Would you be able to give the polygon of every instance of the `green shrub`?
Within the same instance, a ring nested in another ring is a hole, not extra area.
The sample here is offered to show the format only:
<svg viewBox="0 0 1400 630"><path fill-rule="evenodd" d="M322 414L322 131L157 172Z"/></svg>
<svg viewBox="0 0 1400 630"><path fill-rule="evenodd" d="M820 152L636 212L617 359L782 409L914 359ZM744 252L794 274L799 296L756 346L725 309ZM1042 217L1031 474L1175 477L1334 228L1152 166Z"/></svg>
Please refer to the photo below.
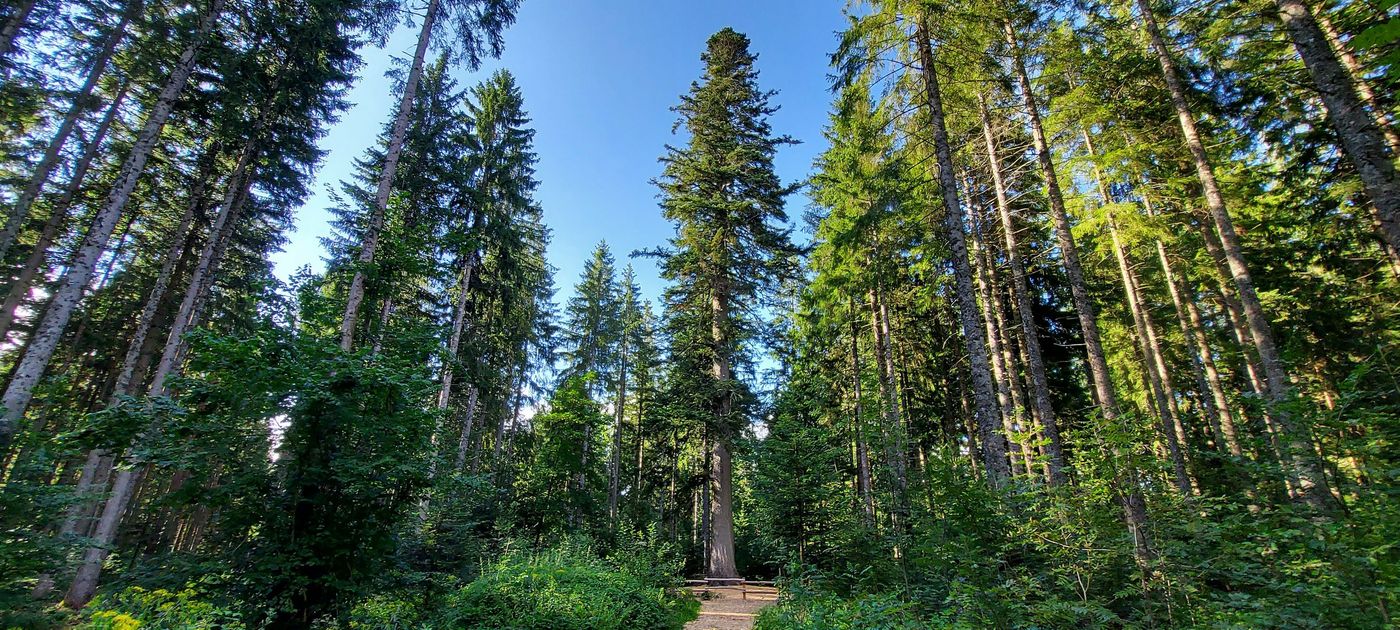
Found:
<svg viewBox="0 0 1400 630"><path fill-rule="evenodd" d="M576 552L555 551L534 555L511 555L486 570L480 577L449 597L440 627L463 629L487 628L505 630L669 630L682 628L685 622L694 618L697 607L693 599L680 596L667 589L648 585L641 579L614 569L598 559Z"/></svg>
<svg viewBox="0 0 1400 630"><path fill-rule="evenodd" d="M138 587L132 587L114 594L99 597L88 606L88 619L76 627L80 630L212 630L233 630L245 628L235 612L198 599L193 589L173 592L162 589L149 590Z"/></svg>
<svg viewBox="0 0 1400 630"><path fill-rule="evenodd" d="M930 626L916 619L910 605L889 594L865 595L847 599L828 594L800 593L796 595L785 595L778 605L763 609L756 621L755 630L919 630Z"/></svg>

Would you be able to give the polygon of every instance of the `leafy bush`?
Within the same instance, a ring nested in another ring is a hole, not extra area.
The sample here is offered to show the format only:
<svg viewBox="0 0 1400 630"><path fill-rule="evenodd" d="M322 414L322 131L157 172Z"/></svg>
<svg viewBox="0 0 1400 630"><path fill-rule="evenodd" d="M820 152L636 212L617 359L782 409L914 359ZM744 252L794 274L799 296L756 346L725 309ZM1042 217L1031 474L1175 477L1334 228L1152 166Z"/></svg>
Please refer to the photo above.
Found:
<svg viewBox="0 0 1400 630"><path fill-rule="evenodd" d="M864 595L848 599L829 594L801 592L794 594L785 594L778 605L763 609L756 621L755 630L914 630L930 627L925 623L919 621L912 611L912 605L889 594Z"/></svg>
<svg viewBox="0 0 1400 630"><path fill-rule="evenodd" d="M613 569L603 562L585 554L567 551L554 551L531 555L510 555L488 569L477 579L449 597L442 619L442 627L470 629L537 630L662 630L679 629L694 616L697 608L693 599L682 597L667 589L648 585L638 577Z"/></svg>
<svg viewBox="0 0 1400 630"><path fill-rule="evenodd" d="M76 627L82 630L194 630L214 629L229 630L245 628L233 611L198 599L193 589L174 592L162 589L149 590L138 587L131 587L115 594L99 597L87 607L88 619Z"/></svg>

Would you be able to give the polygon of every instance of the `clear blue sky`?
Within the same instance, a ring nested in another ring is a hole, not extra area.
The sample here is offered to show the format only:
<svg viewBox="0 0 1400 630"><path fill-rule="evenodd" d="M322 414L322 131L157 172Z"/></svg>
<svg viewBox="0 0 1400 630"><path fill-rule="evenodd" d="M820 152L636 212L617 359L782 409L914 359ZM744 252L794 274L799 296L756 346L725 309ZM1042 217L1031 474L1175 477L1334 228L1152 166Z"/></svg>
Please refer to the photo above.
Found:
<svg viewBox="0 0 1400 630"><path fill-rule="evenodd" d="M539 200L554 235L547 255L558 271L559 300L567 299L589 253L599 240L607 240L622 267L630 251L664 245L673 229L661 216L651 179L658 176L664 144L680 142L670 131L676 116L669 110L701 72L699 56L709 35L727 25L748 35L757 54L761 87L780 91L774 101L782 108L771 120L775 132L804 141L781 150L775 163L785 182L805 178L825 144L820 133L829 112L828 60L844 22L840 0L524 0L517 22L507 33L505 54L474 73L456 72L461 87L470 86L502 66L515 74L537 133ZM392 58L410 55L416 30L401 27L384 49L363 50L366 63L349 98L354 105L329 132L321 146L328 151L307 204L297 214L297 228L286 251L272 257L280 277L286 278L303 264L322 269L320 238L328 234L327 188L349 175L351 162L371 144L396 101L383 75ZM655 299L663 286L650 259L634 259L644 294ZM788 199L788 213L795 223L809 201L800 193Z"/></svg>

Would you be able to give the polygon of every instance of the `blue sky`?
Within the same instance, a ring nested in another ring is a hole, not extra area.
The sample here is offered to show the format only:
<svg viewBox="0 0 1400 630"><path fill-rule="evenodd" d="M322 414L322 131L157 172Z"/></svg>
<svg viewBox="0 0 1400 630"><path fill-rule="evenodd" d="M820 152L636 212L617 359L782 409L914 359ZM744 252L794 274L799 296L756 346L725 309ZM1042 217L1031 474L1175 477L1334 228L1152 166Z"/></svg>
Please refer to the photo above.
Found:
<svg viewBox="0 0 1400 630"><path fill-rule="evenodd" d="M520 84L536 135L540 203L554 235L547 255L557 272L560 302L566 299L595 243L606 239L622 267L633 250L664 245L673 229L661 216L652 179L659 174L664 144L680 142L671 132L676 115L669 109L700 75L699 56L709 35L727 25L748 35L757 54L761 87L780 91L773 101L782 108L771 120L775 132L803 140L802 144L781 149L775 165L786 182L805 178L824 143L821 134L829 109L828 60L844 22L841 0L524 0L515 25L506 33L506 53L474 73L456 72L460 86L471 86L499 67L511 70ZM401 27L383 49L363 50L366 63L349 98L354 104L321 142L328 154L317 174L313 195L298 213L288 249L272 258L283 279L303 265L322 268L320 238L328 234L328 188L349 175L351 162L371 144L396 101L383 76L392 58L410 55L417 28ZM664 286L651 259L633 259L644 294L654 299ZM789 217L796 223L809 201L799 193L788 200Z"/></svg>

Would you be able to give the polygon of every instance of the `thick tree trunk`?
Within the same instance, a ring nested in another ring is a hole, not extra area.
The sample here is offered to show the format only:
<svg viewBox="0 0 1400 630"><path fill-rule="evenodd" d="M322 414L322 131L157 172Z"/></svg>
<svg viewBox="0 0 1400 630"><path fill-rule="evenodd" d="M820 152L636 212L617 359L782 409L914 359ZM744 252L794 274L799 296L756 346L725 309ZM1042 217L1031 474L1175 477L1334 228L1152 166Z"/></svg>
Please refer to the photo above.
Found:
<svg viewBox="0 0 1400 630"><path fill-rule="evenodd" d="M1394 157L1386 152L1392 146L1356 91L1358 82L1338 58L1324 33L1304 0L1276 0L1278 13L1322 100L1327 117L1337 132L1344 151L1357 170L1380 221L1382 236L1393 250L1400 250L1400 174L1395 165Z"/></svg>
<svg viewBox="0 0 1400 630"><path fill-rule="evenodd" d="M965 234L965 216L959 197L950 143L944 117L942 98L934 64L933 51L924 17L920 16L916 38L926 101L925 106L929 114L935 151L937 172L944 208L944 228L954 268L955 292L961 328L970 362L975 420L981 444L986 478L991 485L998 487L1004 485L1010 475L1004 438L1001 434L986 341L979 314Z"/></svg>
<svg viewBox="0 0 1400 630"><path fill-rule="evenodd" d="M1045 446L1050 483L1055 486L1068 482L1062 442L1054 409L1051 400L1045 366L1031 304L1028 277L1021 254L1002 172L999 154L984 97L978 93L979 111L1006 254L1012 278L1010 293L1019 318L1027 357L1026 367L1031 385L1031 397L1035 414L1038 418L1047 442Z"/></svg>
<svg viewBox="0 0 1400 630"><path fill-rule="evenodd" d="M709 479L706 484L708 524L707 578L729 579L738 577L734 547L733 520L732 456L729 450L733 405L732 395L729 391L732 375L729 360L729 340L727 326L731 317L727 282L717 278L712 287L711 308L711 335L714 346L714 357L712 363L712 375L721 394L716 402L713 445L713 454L709 462Z"/></svg>
<svg viewBox="0 0 1400 630"><path fill-rule="evenodd" d="M1388 147L1393 155L1400 155L1400 133L1396 129L1391 116L1383 103L1379 101L1371 84L1365 77L1366 70L1347 44L1343 40L1328 16L1324 7L1319 6L1314 8L1317 25L1325 36L1330 47L1345 68L1358 97L1368 107L1385 139Z"/></svg>
<svg viewBox="0 0 1400 630"><path fill-rule="evenodd" d="M13 10L0 29L0 58L9 56L13 50L14 43L23 27L25 26L29 16L36 4L37 0L21 0L13 6Z"/></svg>
<svg viewBox="0 0 1400 630"><path fill-rule="evenodd" d="M185 49L149 113L141 131L118 175L105 203L97 215L75 259L64 276L27 347L0 402L6 408L0 422L0 451L7 447L17 422L27 410L33 391L48 365L76 306L91 276L159 138L173 106L194 68L196 56L214 28L225 0L214 0Z"/></svg>
<svg viewBox="0 0 1400 630"><path fill-rule="evenodd" d="M427 6L418 38L414 58L407 77L377 183L374 207L358 258L358 263L349 288L340 332L342 349L348 351L353 347L355 331L360 309L365 296L366 268L372 265L380 236L383 229L388 201L408 130L411 114L434 24L438 12L440 0L431 0Z"/></svg>
<svg viewBox="0 0 1400 630"><path fill-rule="evenodd" d="M1288 380L1270 325L1258 296L1236 232L1185 94L1185 90L1148 0L1136 0L1151 44L1156 55L1183 133L1185 142L1194 162L1209 213L1215 225L1226 261L1237 288L1248 328L1262 367L1269 414L1280 429L1284 448L1284 463L1299 480L1299 498L1321 511L1330 511L1332 502L1326 479L1316 461L1308 426L1297 422L1284 408L1288 393ZM1371 159L1369 144L1364 141L1358 147L1367 149L1364 155L1352 157L1364 161L1371 174L1362 174L1378 209L1391 208L1387 238L1400 245L1400 226L1393 223L1400 218L1400 191L1395 190L1395 167L1388 162L1388 177L1383 166L1366 161ZM1301 29L1315 32L1317 27L1299 0L1278 0L1281 13L1291 32ZM1361 137L1369 137L1366 126L1354 121L1356 112L1341 111L1331 114L1344 116L1347 121L1340 130L1345 143L1349 131L1358 131ZM1374 193L1369 189L1371 176L1384 185ZM1333 85L1319 82L1326 98ZM1319 41L1324 54L1331 57L1325 41ZM1358 110L1368 124L1370 119ZM1299 34L1294 33L1296 45Z"/></svg>
<svg viewBox="0 0 1400 630"><path fill-rule="evenodd" d="M36 241L18 275L11 285L4 301L0 308L0 340L7 339L19 307L30 293L34 282L44 268L52 246L66 222L70 211L93 161L102 150L103 142L117 115L131 84L124 83L112 100L77 163L61 197L52 207Z"/></svg>
<svg viewBox="0 0 1400 630"><path fill-rule="evenodd" d="M117 46L124 36L128 23L141 12L142 0L132 0L119 21L106 38L102 47L93 59L87 76L75 95L68 111L50 140L40 161L25 188L9 211L0 234L0 261L5 260L10 249L29 215L33 203L40 194L54 168L58 164L64 146L79 120L88 109L93 91L105 73L107 65Z"/></svg>

